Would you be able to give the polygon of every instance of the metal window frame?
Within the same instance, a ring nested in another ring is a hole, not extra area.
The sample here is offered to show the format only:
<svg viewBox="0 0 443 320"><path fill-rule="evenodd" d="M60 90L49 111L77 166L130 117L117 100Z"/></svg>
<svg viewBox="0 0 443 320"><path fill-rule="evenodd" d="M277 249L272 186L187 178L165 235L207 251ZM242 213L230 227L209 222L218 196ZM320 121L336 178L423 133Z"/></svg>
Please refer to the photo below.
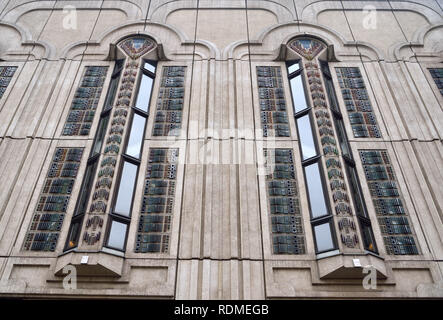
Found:
<svg viewBox="0 0 443 320"><path fill-rule="evenodd" d="M135 98L131 107L131 113L128 128L128 134L126 134L124 144L124 152L121 156L122 161L118 170L118 175L116 178L117 183L113 193L111 209L108 215L109 217L105 231L104 247L123 252L125 253L128 239L128 232L132 216L132 212L134 207L134 200L136 192L136 188L140 171L140 166L143 154L147 124L148 124L150 108L152 100L152 94L155 84L156 74L148 70L143 66L147 63L155 67L157 73L157 62L150 60L142 60L142 64L140 68L142 72L139 78L136 91L137 99L140 92L143 75L150 77L153 81L151 92L147 108L147 111L141 110L135 106L137 100ZM128 217L115 212L115 207L121 182L123 167L126 162L130 163L137 166L137 170L134 183L133 192L131 200L131 204ZM145 124L143 130L143 137L140 149L140 158L136 158L127 154L128 144L132 130L133 121L135 114L136 114L145 118ZM125 236L125 240L123 245L123 249L113 247L109 245L110 232L113 220L127 225Z"/></svg>
<svg viewBox="0 0 443 320"><path fill-rule="evenodd" d="M315 246L316 254L337 250L338 246L334 223L333 222L333 216L330 202L328 198L328 193L326 187L325 175L320 161L321 157L319 145L316 132L314 131L312 110L313 109L306 94L307 90L305 78L303 72L304 68L302 65L301 67L288 75L289 88L291 93L291 99L293 108L295 124L298 136L298 143L301 156L301 163L303 171L305 186L309 209L311 227ZM317 162L319 172L323 196L327 213L327 214L319 217L313 218L309 191L307 187L307 177L305 168ZM312 157L303 160L303 154L300 136L300 132L297 124L297 120L306 115L308 115L310 123L312 135L316 151L316 155ZM314 229L315 226L320 225L326 223L330 223L331 236L333 243L333 248L322 251L318 251L317 241ZM301 77L303 88L303 92L306 102L306 108L297 112L296 113L292 89L290 84L290 80L298 76ZM287 69L295 63L299 63L301 60L286 61Z"/></svg>
<svg viewBox="0 0 443 320"><path fill-rule="evenodd" d="M351 183L350 170L355 171L356 184L357 190L355 190L361 200L363 213L365 215L357 214L356 215L360 228L360 232L363 242L365 242L365 238L362 226L369 226L372 237L374 241L374 251L366 247L365 243L363 243L365 249L378 255L378 247L374 236L373 229L363 192L358 174L356 170L356 164L353 158L352 151L346 131L347 130L342 130L341 132L345 141L346 146L349 151L349 154L344 154L340 144L340 147L344 161L345 170L347 175L347 181L352 189ZM337 122L341 122L343 129L345 129L344 125L343 116L339 108L338 100L334 86L332 77L328 63L324 61L320 61L321 70L326 83L329 80L332 90L332 97L326 89L326 93L330 106L332 98L336 104L337 108L328 108L331 110L334 126L337 132L340 130ZM355 208L357 200L351 192L351 197Z"/></svg>

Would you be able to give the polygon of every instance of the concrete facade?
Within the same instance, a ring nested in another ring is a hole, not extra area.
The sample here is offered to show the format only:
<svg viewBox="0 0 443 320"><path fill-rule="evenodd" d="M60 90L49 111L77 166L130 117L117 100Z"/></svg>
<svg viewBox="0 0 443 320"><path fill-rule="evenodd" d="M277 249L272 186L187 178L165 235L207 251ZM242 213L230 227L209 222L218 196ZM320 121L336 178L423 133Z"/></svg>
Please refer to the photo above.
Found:
<svg viewBox="0 0 443 320"><path fill-rule="evenodd" d="M17 67L0 101L0 296L36 297L128 297L184 299L359 298L410 298L443 297L443 145L443 96L428 68L443 68L443 0L391 1L339 1L285 0L277 1L209 0L51 1L5 0L0 2L0 66ZM138 35L148 36L157 46L145 57L157 61L157 75L164 66L186 66L182 129L177 138L153 136L154 118L161 82L157 76L153 86L151 103L140 161L125 252L104 249L104 235L92 250L84 247L64 252L65 243L108 89L117 57L123 57L118 46L124 38ZM327 47L320 57L328 63L378 250L377 255L364 251L361 238L355 250L349 250L340 242L334 254L316 255L296 124L292 109L291 94L285 61L300 57L286 45L299 35L322 40ZM293 149L306 249L304 255L273 254L266 182L257 165L262 160L263 149L271 147ZM166 253L136 253L134 249L150 148L178 148L181 161L178 165L169 246ZM386 252L359 150L386 150L391 160L400 192L419 251L418 255L393 255ZM56 148L83 148L83 154L54 251L31 251L23 248ZM259 66L281 66L291 136L268 139L261 134L259 97L256 71ZM354 138L336 71L340 67L359 67L381 134L381 138ZM87 66L109 66L89 136L65 136L62 132L76 92ZM359 259L362 266L373 265L378 274L377 289L364 289L362 268L355 265L353 259ZM63 289L63 268L73 264L78 270L77 289ZM76 29L62 27L71 12L66 6L76 7ZM373 8L377 26L366 26Z"/></svg>

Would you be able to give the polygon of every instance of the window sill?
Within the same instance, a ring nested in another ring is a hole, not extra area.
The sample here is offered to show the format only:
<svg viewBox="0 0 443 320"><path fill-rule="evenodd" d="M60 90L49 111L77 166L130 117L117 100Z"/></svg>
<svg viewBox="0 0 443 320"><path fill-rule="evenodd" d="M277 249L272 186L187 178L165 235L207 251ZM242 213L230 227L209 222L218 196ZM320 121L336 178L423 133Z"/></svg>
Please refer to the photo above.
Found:
<svg viewBox="0 0 443 320"><path fill-rule="evenodd" d="M123 270L124 258L124 254L119 252L117 253L113 250L110 249L99 252L84 252L72 251L66 252L58 257L54 273L57 276L61 276L65 274L63 270L66 266L71 265L75 267L78 276L99 277L121 277Z"/></svg>
<svg viewBox="0 0 443 320"><path fill-rule="evenodd" d="M350 254L337 253L337 251L327 252L328 255L320 257L317 255L318 270L320 279L363 279L366 275L363 271L364 267L370 266L374 267L377 273L377 278L386 280L388 272L384 260L378 256L372 253Z"/></svg>
<svg viewBox="0 0 443 320"><path fill-rule="evenodd" d="M316 255L317 260L318 260L334 256L339 255L341 254L339 250L331 250L333 251L329 251L321 253Z"/></svg>

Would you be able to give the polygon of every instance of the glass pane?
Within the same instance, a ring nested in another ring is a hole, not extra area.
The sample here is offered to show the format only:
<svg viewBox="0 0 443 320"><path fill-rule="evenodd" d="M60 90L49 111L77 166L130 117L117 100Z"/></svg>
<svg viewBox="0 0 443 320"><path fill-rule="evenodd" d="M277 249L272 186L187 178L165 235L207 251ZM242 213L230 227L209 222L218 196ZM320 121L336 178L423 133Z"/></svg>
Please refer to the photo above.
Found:
<svg viewBox="0 0 443 320"><path fill-rule="evenodd" d="M68 236L65 250L69 250L70 249L78 246L78 242L80 231L82 219L77 219L77 221L71 223L71 224Z"/></svg>
<svg viewBox="0 0 443 320"><path fill-rule="evenodd" d="M345 132L345 127L344 129L343 121L338 119L334 119L336 120L334 121L336 126L339 143L342 151L343 155L345 155L352 159L352 155L350 152L349 146L347 140Z"/></svg>
<svg viewBox="0 0 443 320"><path fill-rule="evenodd" d="M114 68L113 75L114 76L115 76L119 73L120 73L123 67L125 60L126 59L119 59L121 60L117 60Z"/></svg>
<svg viewBox="0 0 443 320"><path fill-rule="evenodd" d="M324 78L326 79L325 82L327 92L329 99L330 105L332 109L338 111L336 112L340 112L339 109L337 100L335 95L334 88L332 82L332 80L328 78Z"/></svg>
<svg viewBox="0 0 443 320"><path fill-rule="evenodd" d="M140 158L140 152L143 138L146 119L144 117L134 113L130 134L126 151L126 154L136 158Z"/></svg>
<svg viewBox="0 0 443 320"><path fill-rule="evenodd" d="M373 252L377 252L376 244L375 241L372 230L370 226L371 225L363 224L361 225L363 236L363 238L365 249Z"/></svg>
<svg viewBox="0 0 443 320"><path fill-rule="evenodd" d="M305 115L297 120L297 124L302 151L303 156L303 160L313 157L317 154L315 144L313 138L311 125L309 115Z"/></svg>
<svg viewBox="0 0 443 320"><path fill-rule="evenodd" d="M334 249L334 245L331 232L330 224L329 222L324 224L314 226L314 231L316 240L317 248L317 252L321 252Z"/></svg>
<svg viewBox="0 0 443 320"><path fill-rule="evenodd" d="M114 248L122 250L124 249L124 244L125 242L127 225L116 221L112 221L112 223L108 240L108 246Z"/></svg>
<svg viewBox="0 0 443 320"><path fill-rule="evenodd" d="M137 108L146 112L148 111L151 93L153 83L153 79L148 76L144 74L143 74L138 94L136 105Z"/></svg>
<svg viewBox="0 0 443 320"><path fill-rule="evenodd" d="M358 215L359 215L367 217L367 214L361 190L359 184L357 176L357 173L355 168L351 167L345 162L346 167L349 178L350 185L351 189L352 197L354 199L354 203L357 216Z"/></svg>
<svg viewBox="0 0 443 320"><path fill-rule="evenodd" d="M93 163L88 165L85 173L85 177L82 185L78 202L78 204L75 214L74 212L74 216L85 213L92 185L94 178L95 172L98 164L98 160Z"/></svg>
<svg viewBox="0 0 443 320"><path fill-rule="evenodd" d="M104 138L109 120L109 114L105 117L100 119L97 132L92 150L91 156L95 155L100 153Z"/></svg>
<svg viewBox="0 0 443 320"><path fill-rule="evenodd" d="M130 216L130 213L133 195L134 187L136 179L137 170L137 166L129 162L125 162L123 168L119 188L117 199L114 210L114 212L125 216Z"/></svg>
<svg viewBox="0 0 443 320"><path fill-rule="evenodd" d="M322 183L318 166L318 163L315 163L306 167L305 168L305 174L308 188L310 205L311 205L311 214L313 218L323 216L328 214L325 202Z"/></svg>
<svg viewBox="0 0 443 320"><path fill-rule="evenodd" d="M156 69L156 67L148 62L145 62L144 67L147 70L153 73L155 73Z"/></svg>
<svg viewBox="0 0 443 320"><path fill-rule="evenodd" d="M111 79L111 80L107 96L106 98L104 110L108 110L108 109L112 108L115 98L118 84L119 82L119 75L116 76Z"/></svg>
<svg viewBox="0 0 443 320"><path fill-rule="evenodd" d="M296 62L294 63L288 67L288 74L290 74L298 70L299 70L300 66L298 62Z"/></svg>
<svg viewBox="0 0 443 320"><path fill-rule="evenodd" d="M301 75L298 76L293 78L290 81L291 88L294 107L295 113L296 113L303 110L307 108L307 106L305 94Z"/></svg>

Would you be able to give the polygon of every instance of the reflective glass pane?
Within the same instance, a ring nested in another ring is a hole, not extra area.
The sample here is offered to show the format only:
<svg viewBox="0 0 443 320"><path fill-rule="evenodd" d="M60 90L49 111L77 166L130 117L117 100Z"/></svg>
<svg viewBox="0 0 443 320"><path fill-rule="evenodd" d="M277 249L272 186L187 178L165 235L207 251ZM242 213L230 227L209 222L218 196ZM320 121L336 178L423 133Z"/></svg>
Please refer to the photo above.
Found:
<svg viewBox="0 0 443 320"><path fill-rule="evenodd" d="M367 213L365 207L363 198L361 190L359 184L356 170L354 167L350 167L346 162L346 166L347 172L348 173L352 196L354 200L355 210L356 210L356 214L359 215L367 217Z"/></svg>
<svg viewBox="0 0 443 320"><path fill-rule="evenodd" d="M94 143L92 150L91 156L100 153L104 138L109 120L109 113L107 116L100 119L98 128Z"/></svg>
<svg viewBox="0 0 443 320"><path fill-rule="evenodd" d="M78 242L81 226L82 219L77 219L77 221L71 223L71 224L68 236L65 250L69 250L70 249L78 246Z"/></svg>
<svg viewBox="0 0 443 320"><path fill-rule="evenodd" d="M295 63L294 63L288 67L288 74L290 74L298 70L299 70L300 66L298 62L297 62Z"/></svg>
<svg viewBox="0 0 443 320"><path fill-rule="evenodd" d="M345 132L345 127L344 129L343 121L338 119L334 119L336 120L334 121L336 126L339 143L342 151L343 155L345 155L352 159L352 155L350 152L349 146L347 140Z"/></svg>
<svg viewBox="0 0 443 320"><path fill-rule="evenodd" d="M295 112L296 113L303 110L307 108L307 106L304 89L301 75L298 76L293 78L290 81L292 95L294 108Z"/></svg>
<svg viewBox="0 0 443 320"><path fill-rule="evenodd" d="M144 67L147 70L153 73L155 73L156 69L156 67L148 62L145 62Z"/></svg>
<svg viewBox="0 0 443 320"><path fill-rule="evenodd" d="M123 168L119 188L117 199L114 210L114 212L125 216L129 216L130 214L131 207L134 188L137 172L137 166L129 162L125 162Z"/></svg>
<svg viewBox="0 0 443 320"><path fill-rule="evenodd" d="M134 113L130 134L126 151L126 154L136 158L140 158L140 154L142 142L144 134L144 129L146 120L144 117Z"/></svg>
<svg viewBox="0 0 443 320"><path fill-rule="evenodd" d="M317 154L312 132L311 124L310 122L309 115L306 115L297 119L297 124L302 151L303 156L303 160L313 157Z"/></svg>
<svg viewBox="0 0 443 320"><path fill-rule="evenodd" d="M337 101L334 90L333 84L331 79L325 78L326 79L325 82L327 93L328 95L331 108L339 112L338 102Z"/></svg>
<svg viewBox="0 0 443 320"><path fill-rule="evenodd" d="M86 170L85 177L83 181L76 211L74 214L74 216L85 213L92 185L94 179L94 175L98 164L98 160L93 163L88 165Z"/></svg>
<svg viewBox="0 0 443 320"><path fill-rule="evenodd" d="M373 252L377 252L376 245L372 230L370 226L371 225L362 224L361 229L362 227L363 238L365 249Z"/></svg>
<svg viewBox="0 0 443 320"><path fill-rule="evenodd" d="M331 232L330 224L329 222L324 224L314 226L314 231L316 240L317 248L317 252L321 252L334 249L334 245Z"/></svg>
<svg viewBox="0 0 443 320"><path fill-rule="evenodd" d="M120 77L118 75L114 77L111 80L107 96L106 98L104 110L108 110L108 109L112 108L115 98L118 84L119 82Z"/></svg>
<svg viewBox="0 0 443 320"><path fill-rule="evenodd" d="M127 225L116 221L112 221L112 223L108 240L108 246L114 248L122 250L124 249L124 246L126 234Z"/></svg>
<svg viewBox="0 0 443 320"><path fill-rule="evenodd" d="M311 214L313 218L320 217L328 214L325 202L323 191L322 183L319 170L318 163L313 164L305 167L305 172L307 183L309 195L309 199L311 207Z"/></svg>
<svg viewBox="0 0 443 320"><path fill-rule="evenodd" d="M148 111L151 93L153 83L153 79L148 76L144 74L143 74L138 94L136 105L135 105L137 108L146 112Z"/></svg>

